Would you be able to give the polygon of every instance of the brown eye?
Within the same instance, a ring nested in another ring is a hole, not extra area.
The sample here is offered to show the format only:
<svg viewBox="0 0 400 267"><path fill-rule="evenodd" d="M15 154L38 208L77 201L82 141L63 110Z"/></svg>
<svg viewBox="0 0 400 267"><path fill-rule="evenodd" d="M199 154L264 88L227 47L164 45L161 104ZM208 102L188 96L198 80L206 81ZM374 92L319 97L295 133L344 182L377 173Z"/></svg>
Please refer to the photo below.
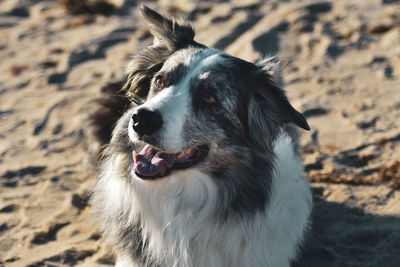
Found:
<svg viewBox="0 0 400 267"><path fill-rule="evenodd" d="M214 96L210 95L207 95L203 97L203 101L208 104L212 104L216 103L216 100Z"/></svg>
<svg viewBox="0 0 400 267"><path fill-rule="evenodd" d="M164 86L165 86L163 77L160 76L156 78L155 81L155 86L160 89L164 88Z"/></svg>

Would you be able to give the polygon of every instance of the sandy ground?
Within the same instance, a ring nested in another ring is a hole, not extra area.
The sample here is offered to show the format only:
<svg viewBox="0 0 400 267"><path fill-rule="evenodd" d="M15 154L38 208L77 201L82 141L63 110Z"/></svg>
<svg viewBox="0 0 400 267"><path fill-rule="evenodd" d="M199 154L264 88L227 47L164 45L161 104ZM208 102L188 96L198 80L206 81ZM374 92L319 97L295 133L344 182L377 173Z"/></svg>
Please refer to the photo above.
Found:
<svg viewBox="0 0 400 267"><path fill-rule="evenodd" d="M400 266L400 172L400 1L393 0L285 1L221 1L217 4L203 2L196 4L187 0L178 5L171 1L151 1L149 5L160 11L183 15L192 21L197 31L197 40L252 62L264 55L278 53L284 64L283 74L288 94L294 106L304 113L312 128L312 132L302 132L302 149L307 177L311 180L314 196L313 228L298 260L292 266ZM86 118L92 106L91 101L109 86L117 86L124 80L124 70L131 54L152 41L145 26L138 15L134 1L125 3L123 7L107 15L69 15L57 1L17 0L3 0L0 4L0 266L108 266L114 262L110 249L104 245L92 218L88 196L95 179L87 161Z"/></svg>

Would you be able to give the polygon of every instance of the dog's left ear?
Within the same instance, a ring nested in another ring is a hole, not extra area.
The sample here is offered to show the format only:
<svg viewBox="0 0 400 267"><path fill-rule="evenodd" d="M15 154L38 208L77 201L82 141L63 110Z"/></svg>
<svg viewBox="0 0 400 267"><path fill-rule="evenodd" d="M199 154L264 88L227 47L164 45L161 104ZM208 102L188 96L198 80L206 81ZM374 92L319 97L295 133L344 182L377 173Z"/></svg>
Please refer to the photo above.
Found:
<svg viewBox="0 0 400 267"><path fill-rule="evenodd" d="M305 130L310 130L310 127L307 122L303 115L294 108L289 102L287 98L282 89L275 87L276 88L271 87L267 90L273 92L268 92L264 89L258 90L256 92L256 97L261 98L265 100L273 98L274 100L274 105L277 110L277 114L280 120L284 123L293 123L299 127ZM267 101L270 102L270 100Z"/></svg>
<svg viewBox="0 0 400 267"><path fill-rule="evenodd" d="M190 23L182 19L182 20L169 19L163 16L143 4L140 9L144 17L149 23L151 32L154 37L154 45L157 46L159 45L167 47L169 51L175 51L188 45L189 44L194 42L195 33Z"/></svg>
<svg viewBox="0 0 400 267"><path fill-rule="evenodd" d="M307 122L303 115L294 108L289 102L287 97L281 87L283 83L281 78L280 69L280 64L275 57L269 57L257 62L256 65L261 71L261 81L262 85L256 88L256 97L270 103L276 110L278 116L280 121L284 123L293 123L299 127L306 130L310 130L310 127Z"/></svg>

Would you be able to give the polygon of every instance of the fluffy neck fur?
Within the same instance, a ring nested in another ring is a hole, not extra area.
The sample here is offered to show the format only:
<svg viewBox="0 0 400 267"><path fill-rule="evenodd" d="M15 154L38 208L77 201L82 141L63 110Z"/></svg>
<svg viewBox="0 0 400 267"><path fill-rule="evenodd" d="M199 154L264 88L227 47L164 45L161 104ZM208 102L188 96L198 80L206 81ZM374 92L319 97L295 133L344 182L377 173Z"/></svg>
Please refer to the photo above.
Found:
<svg viewBox="0 0 400 267"><path fill-rule="evenodd" d="M215 217L218 194L217 186L210 177L195 170L178 171L165 181L142 181L138 179L128 179L125 171L129 155L112 153L106 160L100 180L95 190L94 205L102 219L106 236L115 247L119 256L117 266L186 266L288 266L293 258L306 228L311 207L311 195L307 184L302 178L302 167L289 139L281 135L273 149L277 155L270 199L265 212L256 212L252 216L234 217L222 222Z"/></svg>

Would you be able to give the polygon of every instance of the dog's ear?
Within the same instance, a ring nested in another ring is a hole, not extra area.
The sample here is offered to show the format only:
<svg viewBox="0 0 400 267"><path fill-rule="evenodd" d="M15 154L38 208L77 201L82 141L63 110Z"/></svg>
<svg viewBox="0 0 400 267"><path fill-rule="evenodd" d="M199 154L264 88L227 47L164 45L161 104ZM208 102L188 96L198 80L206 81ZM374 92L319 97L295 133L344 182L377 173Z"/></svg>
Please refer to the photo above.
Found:
<svg viewBox="0 0 400 267"><path fill-rule="evenodd" d="M282 89L269 85L267 89L256 90L256 98L261 102L267 103L275 112L280 122L285 123L292 123L305 130L310 130L310 127L307 122L303 115L294 108L289 102L287 98Z"/></svg>
<svg viewBox="0 0 400 267"><path fill-rule="evenodd" d="M277 108L278 108L279 116L284 123L293 123L299 127L307 130L311 130L306 120L302 114L295 109L289 102L284 92L281 88L283 84L281 73L281 63L277 58L272 56L273 57L268 57L256 62L256 66L261 69L262 76L261 80L264 84L264 86L257 87L256 92L258 96L267 100L268 98L273 97L275 103Z"/></svg>
<svg viewBox="0 0 400 267"><path fill-rule="evenodd" d="M191 44L198 44L193 40L194 36L194 31L188 22L179 22L164 17L146 6L141 6L141 10L144 17L150 24L151 32L154 37L154 44L144 49L135 55L128 66L128 79L124 87L128 94L138 96L144 99L148 96L151 80L154 74L161 69L163 64L167 58L177 50L185 47Z"/></svg>
<svg viewBox="0 0 400 267"><path fill-rule="evenodd" d="M141 7L141 11L144 17L149 23L151 32L154 37L154 45L157 46L159 45L167 47L169 51L175 51L188 45L189 44L194 42L195 33L190 23L182 19L181 20L169 19L163 16L143 4Z"/></svg>
<svg viewBox="0 0 400 267"><path fill-rule="evenodd" d="M278 74L278 70L274 64L275 63L269 61L265 66L266 60L262 66L258 65L251 78L254 83L252 96L249 101L248 108L248 116L249 132L251 139L255 141L260 145L265 144L266 139L265 138L273 140L282 125L286 123L292 123L308 131L310 128L304 116L293 107L289 102L287 97L284 92L280 87L280 79L276 77Z"/></svg>

